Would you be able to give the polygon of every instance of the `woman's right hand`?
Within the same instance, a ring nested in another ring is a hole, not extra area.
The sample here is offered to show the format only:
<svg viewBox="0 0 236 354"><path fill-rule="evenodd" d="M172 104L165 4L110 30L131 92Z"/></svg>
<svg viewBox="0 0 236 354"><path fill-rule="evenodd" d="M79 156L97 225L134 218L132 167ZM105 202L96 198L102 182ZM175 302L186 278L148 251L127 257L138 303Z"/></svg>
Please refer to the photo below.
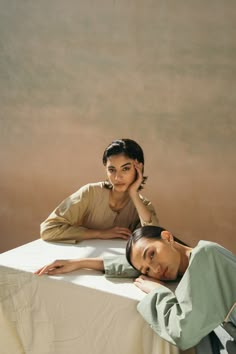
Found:
<svg viewBox="0 0 236 354"><path fill-rule="evenodd" d="M115 227L103 230L101 230L101 236L98 238L105 239L110 239L119 238L123 239L128 240L129 238L132 234L131 230L130 230L127 228L115 226Z"/></svg>
<svg viewBox="0 0 236 354"><path fill-rule="evenodd" d="M45 274L52 275L67 273L80 269L80 261L78 260L57 260L37 270L34 274L41 275Z"/></svg>
<svg viewBox="0 0 236 354"><path fill-rule="evenodd" d="M157 288L165 284L155 278L150 277L143 275L142 275L140 276L134 280L134 285L135 285L144 292L147 293L148 293Z"/></svg>

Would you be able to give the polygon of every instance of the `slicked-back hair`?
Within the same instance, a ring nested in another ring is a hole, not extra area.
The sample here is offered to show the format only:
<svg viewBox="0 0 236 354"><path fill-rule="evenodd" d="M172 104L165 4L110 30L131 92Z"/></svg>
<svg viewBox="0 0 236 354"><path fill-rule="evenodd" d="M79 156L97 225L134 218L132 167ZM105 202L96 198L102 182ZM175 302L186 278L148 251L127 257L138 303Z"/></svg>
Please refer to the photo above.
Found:
<svg viewBox="0 0 236 354"><path fill-rule="evenodd" d="M158 226L143 226L143 227L136 229L132 234L127 243L126 248L126 256L127 260L131 266L135 269L136 269L132 263L131 261L132 249L133 246L136 242L142 238L158 240L162 239L161 235L162 231L166 231L166 229L162 227ZM174 236L174 241L175 241L183 245L188 246L184 242Z"/></svg>

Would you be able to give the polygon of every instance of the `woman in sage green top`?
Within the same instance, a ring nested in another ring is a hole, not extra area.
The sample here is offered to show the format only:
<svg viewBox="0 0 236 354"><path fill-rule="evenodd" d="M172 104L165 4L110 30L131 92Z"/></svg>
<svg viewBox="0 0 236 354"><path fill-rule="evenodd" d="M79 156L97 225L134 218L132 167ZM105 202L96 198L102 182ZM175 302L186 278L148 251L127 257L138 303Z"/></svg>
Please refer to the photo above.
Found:
<svg viewBox="0 0 236 354"><path fill-rule="evenodd" d="M130 139L121 139L113 141L105 150L102 159L105 167L108 181L88 184L82 187L76 192L64 200L49 216L41 225L40 230L42 239L46 241L53 241L76 242L85 239L92 239L96 238L101 239L120 238L127 239L136 228L142 225L158 225L158 220L154 208L149 200L145 199L140 193L146 179L143 175L144 169L144 155L141 147L134 141Z"/></svg>
<svg viewBox="0 0 236 354"><path fill-rule="evenodd" d="M38 270L36 274L47 274L52 275L69 272L83 268L88 268L106 271L107 275L123 277L132 276L139 277L135 279L134 284L148 294L140 302L136 308L157 334L166 340L184 350L194 346L203 338L225 321L229 321L236 326L236 256L223 247L213 242L205 241L200 241L196 247L190 248L175 238L169 231L157 226L144 226L134 231L127 244L126 255L130 268L126 267L122 257L118 258L103 259L97 258L73 260L58 260ZM175 292L168 286L178 279Z"/></svg>
<svg viewBox="0 0 236 354"><path fill-rule="evenodd" d="M171 233L161 227L147 226L135 231L127 243L126 254L128 260L136 270L143 274L135 280L135 285L148 294L138 305L138 310L143 317L150 325L154 331L164 339L184 350L194 346L204 337L226 320L236 325L236 256L228 250L216 243L207 241L200 241L196 247L192 248L175 241ZM181 278L174 292L168 288L168 282L175 280L179 277Z"/></svg>

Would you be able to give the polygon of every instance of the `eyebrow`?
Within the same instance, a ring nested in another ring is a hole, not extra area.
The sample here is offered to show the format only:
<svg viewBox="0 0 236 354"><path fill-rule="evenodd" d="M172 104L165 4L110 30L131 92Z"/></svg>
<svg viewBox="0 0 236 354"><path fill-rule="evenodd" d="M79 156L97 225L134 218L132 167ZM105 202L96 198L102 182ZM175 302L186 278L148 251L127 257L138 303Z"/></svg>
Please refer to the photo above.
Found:
<svg viewBox="0 0 236 354"><path fill-rule="evenodd" d="M121 168L132 164L129 162L127 163L126 163L120 166ZM109 168L114 168L116 167L111 165L109 166L107 167Z"/></svg>

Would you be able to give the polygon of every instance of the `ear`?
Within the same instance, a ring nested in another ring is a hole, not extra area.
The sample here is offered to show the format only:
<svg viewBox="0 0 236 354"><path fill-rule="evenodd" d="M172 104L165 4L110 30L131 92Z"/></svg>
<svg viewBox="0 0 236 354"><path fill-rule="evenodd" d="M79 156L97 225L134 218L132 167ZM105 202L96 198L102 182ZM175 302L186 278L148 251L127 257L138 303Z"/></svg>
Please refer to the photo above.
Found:
<svg viewBox="0 0 236 354"><path fill-rule="evenodd" d="M162 239L168 241L166 242L172 243L174 242L174 238L173 236L169 231L165 230L161 232L161 237Z"/></svg>

